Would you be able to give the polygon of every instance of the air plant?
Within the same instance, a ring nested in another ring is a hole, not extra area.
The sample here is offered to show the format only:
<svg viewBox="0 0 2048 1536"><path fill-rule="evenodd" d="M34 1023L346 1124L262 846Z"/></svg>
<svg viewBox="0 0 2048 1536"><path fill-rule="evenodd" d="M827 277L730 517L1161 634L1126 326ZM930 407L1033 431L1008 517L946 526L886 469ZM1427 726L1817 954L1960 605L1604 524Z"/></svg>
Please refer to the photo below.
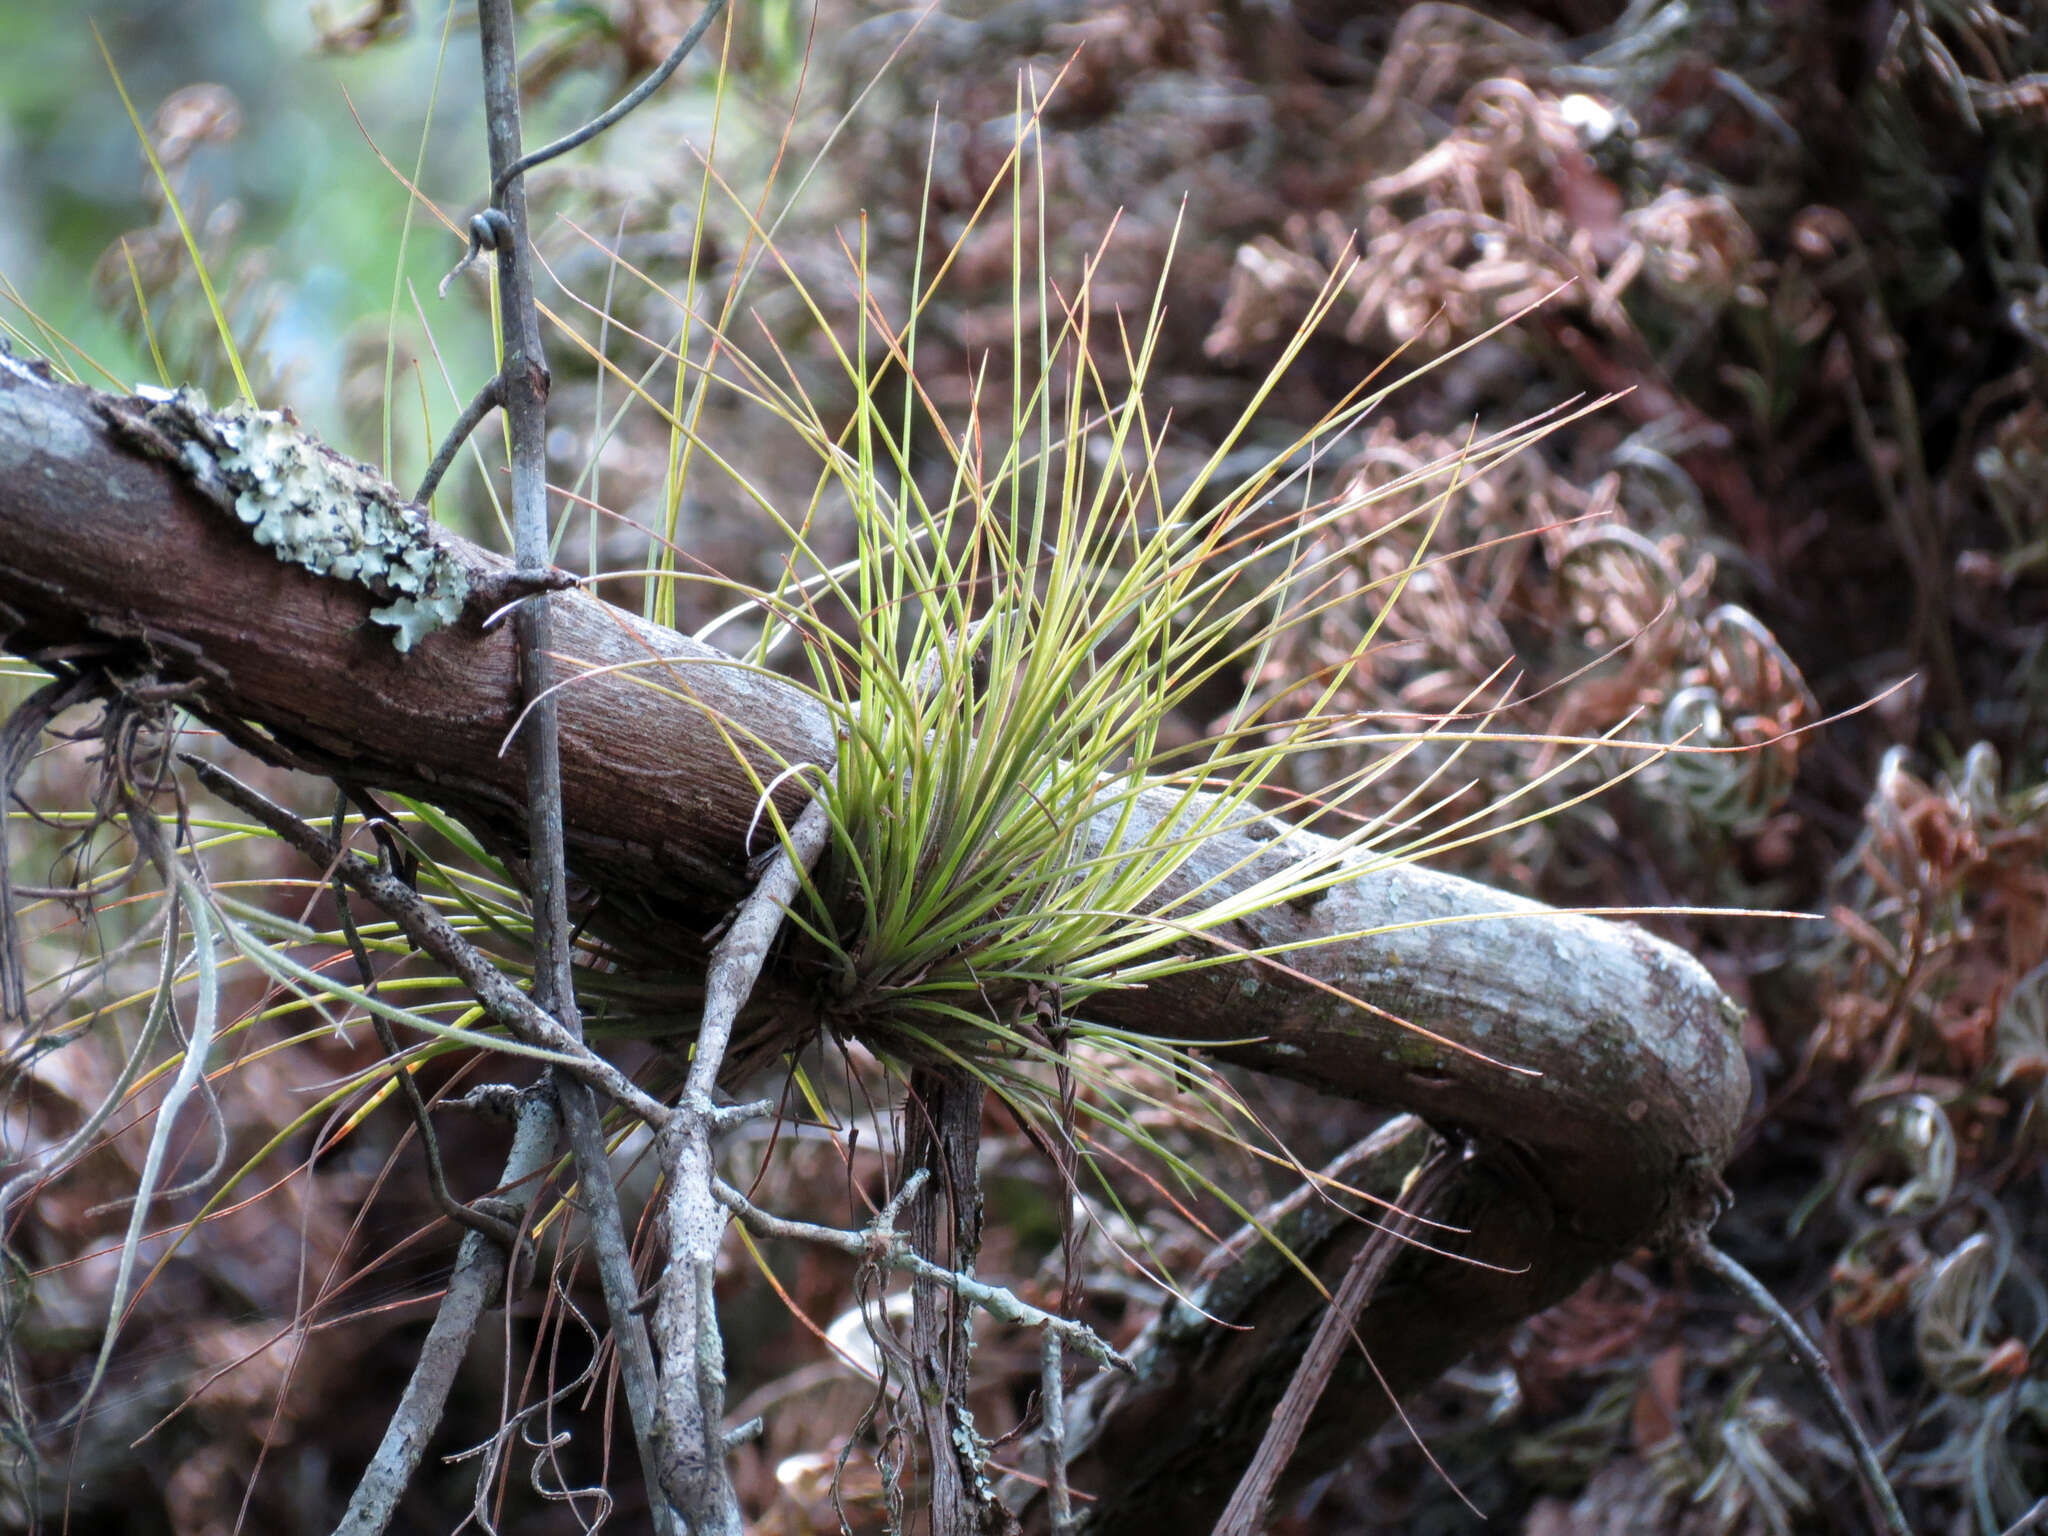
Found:
<svg viewBox="0 0 2048 1536"><path fill-rule="evenodd" d="M1508 691L1486 678L1438 722L1392 729L1344 704L1394 602L1419 573L1458 555L1434 538L1457 493L1576 414L1573 409L1458 443L1394 478L1338 475L1342 443L1404 380L1367 379L1310 429L1245 460L1264 404L1352 283L1353 261L1340 260L1193 480L1172 484L1161 463L1174 427L1146 399L1162 345L1163 281L1146 315L1099 312L1090 263L1067 290L1025 252L1025 231L1048 220L1035 102L1021 111L1007 164L1014 283L1006 399L977 377L963 420L949 420L918 371L919 329L940 279L916 273L909 314L894 316L870 283L866 231L846 254L851 321L785 264L790 293L815 321L851 402L843 412L820 403L798 364L778 352L779 374L745 355L734 331L744 264L714 325L697 314L694 258L665 404L565 321L561 330L668 427L668 472L644 570L650 612L674 615L673 586L699 580L736 593L761 627L733 666L800 678L835 724L829 763L778 762L756 779L762 836L790 849L791 826L774 799L782 778L802 779L830 821L825 856L803 876L780 976L807 1005L775 1044L795 1079L818 1032L860 1042L892 1067L943 1066L991 1090L1078 1153L1109 1202L1118 1194L1094 1156L1112 1138L1154 1154L1174 1177L1249 1219L1253 1211L1157 1129L1160 1114L1296 1167L1219 1069L1191 1045L1102 1025L1090 1003L1197 967L1287 967L1287 955L1233 937L1238 921L1542 813L1540 788L1618 740L1617 734L1554 737L1552 766L1475 812L1455 771ZM106 759L114 809L141 851L136 900L154 904L161 963L153 989L56 1011L16 1042L16 1067L87 1028L103 1007L143 1003L156 1024L182 987L198 986L207 1029L179 1052L151 1025L88 1119L101 1123L158 1080L171 1079L152 1143L164 1142L216 1055L260 1026L312 1010L320 1022L267 1048L304 1046L373 1017L423 1040L350 1070L234 1167L225 1153L153 1273L301 1130L327 1151L436 1056L480 1048L562 1065L565 1054L500 1034L446 970L413 958L396 924L281 917L208 877L208 862L273 834L177 801L171 830L155 808L172 790L163 759L122 749ZM373 828L389 866L413 865L425 903L511 975L533 970L534 919L502 862L434 805L407 801L370 819L344 802L330 822L339 841ZM686 571L669 534L691 465L725 472L788 539L784 577L761 587ZM817 460L809 505L778 506L698 427L707 395L754 408ZM1344 657L1276 689L1271 667L1292 634L1369 595L1378 605ZM154 1145L137 1189L98 1369L103 1371L141 1260L144 1219L170 1173ZM1347 814L1334 837L1303 839L1426 747L1434 755L1370 816ZM1260 853L1247 865L1190 876L1194 850L1230 831L1253 831ZM1364 585L1348 576L1354 542L1401 529L1406 557ZM1317 752L1352 766L1310 792L1287 770ZM770 225L729 192L761 260L780 261ZM591 966L577 980L594 1018L623 980ZM230 1018L222 976L262 977L259 998ZM538 1225L559 1238L571 1207L551 1197ZM1440 1048L1479 1057L1476 1048L1401 1021ZM1219 691L1236 699L1218 728L1203 730ZM852 560L830 556L834 526L851 531ZM671 686L660 664L633 674L657 692ZM1404 508L1385 520L1360 516L1382 498ZM1639 743L1645 764L1671 748Z"/></svg>

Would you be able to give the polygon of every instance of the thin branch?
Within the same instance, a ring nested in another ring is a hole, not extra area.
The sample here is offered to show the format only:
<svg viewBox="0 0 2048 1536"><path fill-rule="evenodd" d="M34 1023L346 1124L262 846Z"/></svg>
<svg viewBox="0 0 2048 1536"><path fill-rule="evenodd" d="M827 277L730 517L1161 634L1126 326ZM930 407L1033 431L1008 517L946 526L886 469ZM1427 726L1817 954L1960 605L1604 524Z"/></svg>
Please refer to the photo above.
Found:
<svg viewBox="0 0 2048 1536"><path fill-rule="evenodd" d="M508 424L516 573L536 580L549 571L551 546L546 483L546 407L550 381L541 339L521 166L518 65L511 0L481 0L478 18L494 208L471 227L494 237L504 358L493 387ZM534 1003L582 1046L582 1027L574 991L565 863L558 717L552 682L550 597L544 594L519 602L513 620L526 725L519 739L525 760L526 826L535 954ZM557 1067L553 1073L593 1239L638 1453L646 1470L655 1465L655 1362L642 1319L633 1309L638 1290L598 1110L588 1088ZM656 1536L679 1536L676 1514L650 1486L649 1499Z"/></svg>
<svg viewBox="0 0 2048 1536"><path fill-rule="evenodd" d="M540 338L523 186L515 175L520 146L517 56L511 0L481 0L478 9L488 140L496 207L485 221L494 232L504 356L497 383L509 430L515 566L520 574L537 575L549 568L549 537L546 473L546 406L550 379ZM580 1037L580 1020L575 1019L563 853L559 736L550 665L550 598L543 595L522 602L513 616L526 724L519 738L525 762L528 857L532 890L536 1002Z"/></svg>
<svg viewBox="0 0 2048 1536"><path fill-rule="evenodd" d="M504 393L502 375L494 375L471 400L448 431L411 500L421 505L428 503L465 442L491 411L502 403Z"/></svg>
<svg viewBox="0 0 2048 1536"><path fill-rule="evenodd" d="M655 1356L641 1314L635 1309L639 1289L616 1187L611 1174L600 1112L590 1087L559 1071L553 1076L563 1107L582 1206L588 1222L639 1455L644 1469L653 1469L657 1449L652 1434L657 1400ZM674 1513L650 1487L649 1503L657 1536L667 1536L678 1529Z"/></svg>
<svg viewBox="0 0 2048 1536"><path fill-rule="evenodd" d="M1127 1375L1135 1375L1133 1363L1082 1323L1052 1314L1021 1300L1011 1291L941 1267L910 1248L901 1234L894 1230L893 1215L907 1194L912 1196L921 1187L923 1170L916 1171L883 1214L866 1228L852 1231L778 1217L752 1204L743 1193L720 1179L713 1186L715 1197L757 1236L808 1243L829 1248L889 1270L932 1281L1000 1321L1015 1326L1040 1328L1056 1334L1066 1347Z"/></svg>
<svg viewBox="0 0 2048 1536"><path fill-rule="evenodd" d="M390 1420L375 1456L359 1481L335 1536L379 1536L387 1527L438 1425L448 1396L481 1316L502 1289L511 1259L480 1234L472 1231L463 1238L447 1289L403 1395ZM530 1092L523 1097L515 1134L499 1187L507 1192L504 1204L515 1226L522 1225L533 1185L553 1160L559 1125L557 1106L548 1092Z"/></svg>
<svg viewBox="0 0 2048 1536"><path fill-rule="evenodd" d="M725 1467L727 1448L723 1432L725 1369L713 1288L716 1258L726 1222L724 1185L717 1175L711 1144L712 1131L747 1111L719 1110L712 1100L739 1011L750 996L791 903L829 840L832 821L823 795L812 797L738 909L709 959L699 1033L677 1113L656 1141L666 1183L665 1213L669 1250L655 1307L654 1330L662 1361L658 1433L660 1486L688 1517L694 1536L739 1536L739 1509ZM915 1189L914 1180L890 1203L890 1217Z"/></svg>
<svg viewBox="0 0 2048 1536"><path fill-rule="evenodd" d="M685 1088L685 1096L703 1108L710 1103L737 1015L759 978L771 944L799 890L805 873L816 863L829 838L831 824L826 803L822 797L812 799L790 829L787 845L776 853L716 946L707 970L703 1018Z"/></svg>
<svg viewBox="0 0 2048 1536"><path fill-rule="evenodd" d="M381 1013L367 1014L410 1113L422 1147L430 1192L442 1213L467 1230L486 1237L509 1254L517 1247L517 1228L494 1215L456 1200L448 1186L437 1136L428 1109L389 1021ZM378 979L355 922L346 885L338 875L331 880L342 933L356 963L360 989L369 997L378 996Z"/></svg>
<svg viewBox="0 0 2048 1536"><path fill-rule="evenodd" d="M714 949L707 972L702 1020L680 1107L657 1142L667 1184L665 1202L669 1252L655 1311L654 1328L662 1363L657 1429L659 1483L690 1521L693 1536L738 1536L739 1508L725 1469L723 1418L725 1371L713 1290L714 1266L726 1219L721 1207L710 1135L729 1116L711 1102L738 1012L757 982L768 952L807 870L819 857L829 837L830 821L823 798L811 800Z"/></svg>
<svg viewBox="0 0 2048 1536"><path fill-rule="evenodd" d="M1699 1233L1687 1244L1690 1255L1741 1295L1772 1324L1821 1395L1853 1451L1866 1488L1882 1515L1885 1528L1892 1536L1911 1536L1905 1517L1877 1455L1843 1395L1821 1350L1779 1301L1743 1266Z"/></svg>
<svg viewBox="0 0 2048 1536"><path fill-rule="evenodd" d="M1418 1166L1401 1198L1402 1210L1370 1233L1358 1248L1274 1414L1256 1454L1242 1474L1231 1499L1215 1525L1213 1536L1252 1536L1264 1528L1266 1508L1348 1343L1357 1339L1357 1320L1378 1288L1419 1214L1425 1214L1461 1159L1438 1147Z"/></svg>
<svg viewBox="0 0 2048 1536"><path fill-rule="evenodd" d="M411 888L354 853L340 850L325 836L214 765L189 756L184 759L205 787L228 803L250 815L322 867L330 867L354 890L394 920L412 943L449 968L464 983L492 1021L525 1044L568 1058L573 1070L592 1086L653 1126L665 1125L672 1113L618 1069L565 1030Z"/></svg>
<svg viewBox="0 0 2048 1536"><path fill-rule="evenodd" d="M665 1206L669 1251L655 1310L654 1333L662 1364L654 1435L658 1460L653 1469L658 1487L685 1515L693 1536L740 1536L744 1524L727 1471L723 1424L726 1373L714 1291L715 1258L724 1222L707 1192L714 1177L708 1121L685 1108L656 1140L666 1180Z"/></svg>
<svg viewBox="0 0 2048 1536"><path fill-rule="evenodd" d="M690 54L724 8L725 0L710 0L705 9L667 57L646 79L607 111L576 130L520 158L494 177L494 198L518 176L597 137L628 115L659 89Z"/></svg>

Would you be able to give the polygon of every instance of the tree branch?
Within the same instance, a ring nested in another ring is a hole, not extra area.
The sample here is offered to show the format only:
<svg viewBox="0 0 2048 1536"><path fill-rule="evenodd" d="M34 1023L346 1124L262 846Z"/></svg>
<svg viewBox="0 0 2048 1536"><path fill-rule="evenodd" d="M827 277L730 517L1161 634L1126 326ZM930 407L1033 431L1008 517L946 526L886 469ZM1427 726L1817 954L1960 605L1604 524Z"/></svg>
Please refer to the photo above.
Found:
<svg viewBox="0 0 2048 1536"><path fill-rule="evenodd" d="M536 308L521 155L520 86L512 0L479 0L478 23L494 206L481 223L495 234L503 362L490 390L508 420L516 575L538 581L549 568L551 547L546 476L546 406L551 383ZM512 617L523 708L518 743L525 767L527 861L533 920L535 1004L581 1044L583 1028L572 981L572 935L567 896L559 736L551 659L553 598L543 592L520 601ZM635 1303L638 1289L595 1096L583 1082L559 1067L552 1072L586 1209L637 1449L644 1469L656 1465L654 1429L658 1389L653 1351ZM647 1492L656 1536L679 1536L678 1517L652 1485ZM457 438L441 451L452 462Z"/></svg>
<svg viewBox="0 0 2048 1536"><path fill-rule="evenodd" d="M1231 941L1283 953L1289 970L1231 964L1092 999L1090 1012L1120 1027L1215 1043L1217 1057L1463 1129L1483 1151L1446 1196L1471 1218L1478 1250L1514 1274L1430 1260L1423 1307L1384 1291L1361 1321L1361 1335L1397 1393L1429 1381L1481 1342L1641 1243L1676 1238L1711 1218L1749 1089L1735 1014L1703 969L1682 952L1629 927L1557 913L1477 884L1356 854L1356 877L1312 904L1274 909L1231 931ZM278 562L169 463L135 449L106 422L120 404L0 355L0 605L16 653L55 660L85 647L195 685L193 710L265 758L422 796L460 816L500 851L523 854L526 795L522 766L498 756L520 700L511 636L482 631L475 608L401 657L369 619L370 592ZM832 720L808 694L577 591L553 598L567 860L602 897L592 921L615 943L669 955L748 887L746 838L761 784L792 765L832 761ZM1307 833L1270 843L1227 832L1193 850L1176 889L1229 893L1325 843ZM1340 1369L1294 1466L1311 1466L1324 1422L1350 1444L1388 1411L1376 1387L1347 1388ZM1332 988L1529 1070L1515 1074L1428 1044L1386 1017L1345 1004ZM504 578L504 561L446 536L439 542L479 588ZM791 777L776 798L791 821L805 793ZM1170 794L1146 801L1138 814L1162 820L1178 803ZM1189 1524L1212 1524L1229 1487Z"/></svg>
<svg viewBox="0 0 2048 1536"><path fill-rule="evenodd" d="M1428 1157L1406 1181L1399 1200L1403 1211L1365 1240L1352 1258L1341 1283L1324 1312L1260 1444L1214 1528L1213 1536L1256 1536L1268 1524L1268 1505L1338 1364L1357 1336L1357 1319L1370 1302L1413 1224L1412 1215L1427 1213L1452 1164L1448 1149Z"/></svg>
<svg viewBox="0 0 2048 1536"><path fill-rule="evenodd" d="M712 1133L722 1116L712 1101L734 1021L755 985L789 905L830 837L825 802L816 799L805 808L717 945L709 967L699 1034L678 1110L657 1144L666 1181L665 1210L669 1248L654 1320L663 1363L655 1435L659 1459L649 1467L689 1521L694 1536L740 1536L742 1517L725 1465L723 1348L714 1297L715 1262L727 1219L719 1201Z"/></svg>
<svg viewBox="0 0 2048 1536"><path fill-rule="evenodd" d="M394 1410L378 1450L359 1481L335 1536L375 1536L386 1529L433 1436L482 1314L504 1290L508 1268L518 1266L517 1254L506 1254L478 1232L464 1235L449 1283L398 1407ZM553 1158L559 1123L556 1105L547 1093L530 1093L523 1098L512 1147L508 1153L501 1182L513 1224L520 1225L538 1179Z"/></svg>

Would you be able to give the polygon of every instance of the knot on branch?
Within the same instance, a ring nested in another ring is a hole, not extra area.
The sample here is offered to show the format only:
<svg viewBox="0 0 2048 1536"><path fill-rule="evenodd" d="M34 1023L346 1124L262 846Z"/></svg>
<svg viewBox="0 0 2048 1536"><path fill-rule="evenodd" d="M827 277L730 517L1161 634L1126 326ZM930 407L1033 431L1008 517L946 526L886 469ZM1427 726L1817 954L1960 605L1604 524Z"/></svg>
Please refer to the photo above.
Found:
<svg viewBox="0 0 2048 1536"><path fill-rule="evenodd" d="M471 217L468 224L469 243L464 255L439 283L436 296L444 298L452 283L479 260L483 253L510 249L512 233L510 221L502 209L492 206Z"/></svg>

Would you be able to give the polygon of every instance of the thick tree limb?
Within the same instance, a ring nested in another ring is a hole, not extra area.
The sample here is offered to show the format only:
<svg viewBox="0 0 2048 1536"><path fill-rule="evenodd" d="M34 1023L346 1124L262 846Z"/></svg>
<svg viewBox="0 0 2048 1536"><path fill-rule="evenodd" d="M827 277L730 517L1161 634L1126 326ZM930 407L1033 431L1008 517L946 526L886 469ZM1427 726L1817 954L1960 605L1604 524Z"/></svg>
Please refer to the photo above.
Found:
<svg viewBox="0 0 2048 1536"><path fill-rule="evenodd" d="M1227 934L1234 944L1282 946L1293 973L1231 965L1092 1000L1091 1011L1113 1023L1185 1039L1261 1040L1217 1055L1468 1132L1485 1150L1445 1199L1474 1225L1473 1247L1515 1274L1432 1261L1419 1282L1387 1286L1359 1328L1396 1392L1428 1381L1483 1340L1641 1243L1678 1236L1712 1214L1749 1083L1729 1004L1689 956L1632 928L1548 913L1533 903L1418 868L1378 868L1361 855L1360 876L1303 910L1282 906ZM368 620L370 593L279 563L169 465L138 453L107 425L116 403L0 357L0 595L12 650L48 661L93 654L197 684L196 711L268 757L432 798L508 849L522 845L524 765L497 755L518 698L510 636L480 631L475 611L402 657ZM623 926L630 911L661 924L714 914L746 888L746 835L762 783L790 764L830 759L828 716L799 689L742 670L716 652L576 592L553 600L554 650L567 686L559 697L567 860ZM1281 845L1230 833L1200 847L1181 878L1240 886L1317 841L1303 834ZM1297 1469L1359 1437L1387 1411L1377 1389L1347 1390L1341 1371L1303 1443ZM1424 1041L1385 1018L1346 1005L1321 982L1535 1073L1515 1075ZM450 538L477 591L503 585L504 561ZM1216 1501L1188 1519L1206 1525L1229 1495L1229 1474ZM804 792L793 778L779 792L792 815ZM1377 928L1379 936L1331 943L1333 936Z"/></svg>

